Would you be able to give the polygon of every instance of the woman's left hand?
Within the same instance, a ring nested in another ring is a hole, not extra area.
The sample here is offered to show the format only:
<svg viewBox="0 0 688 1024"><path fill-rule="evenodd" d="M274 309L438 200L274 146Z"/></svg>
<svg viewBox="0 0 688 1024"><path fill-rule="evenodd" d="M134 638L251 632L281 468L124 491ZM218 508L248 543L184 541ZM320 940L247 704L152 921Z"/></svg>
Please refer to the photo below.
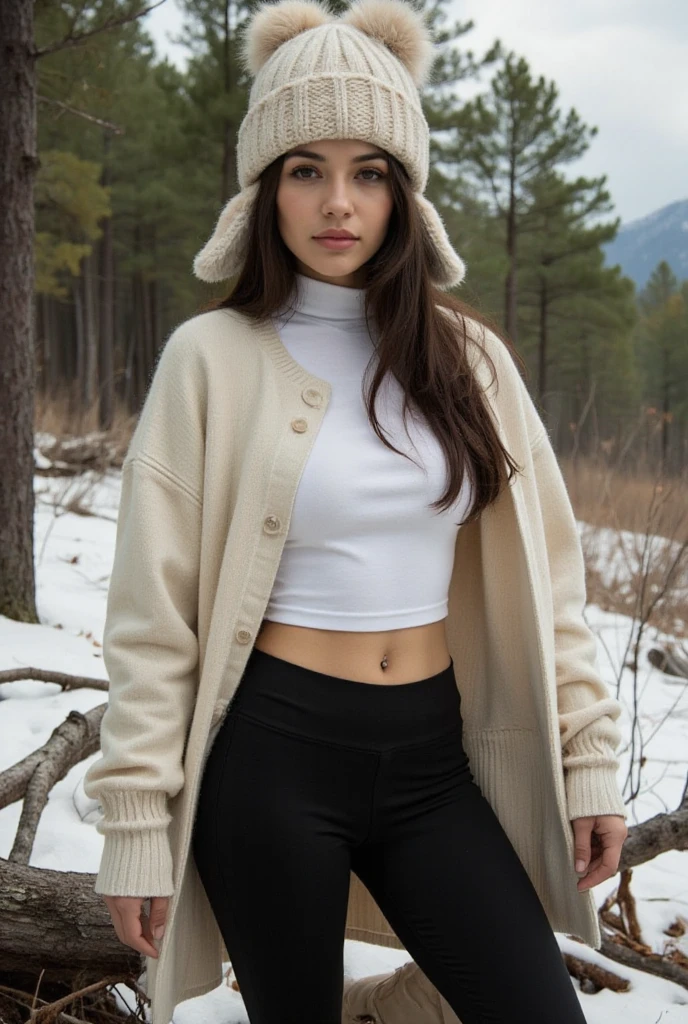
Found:
<svg viewBox="0 0 688 1024"><path fill-rule="evenodd" d="M579 892L593 887L617 872L621 854L621 850L628 833L624 818L620 815L602 815L571 819L574 831L575 861L575 872L582 876L576 884Z"/></svg>

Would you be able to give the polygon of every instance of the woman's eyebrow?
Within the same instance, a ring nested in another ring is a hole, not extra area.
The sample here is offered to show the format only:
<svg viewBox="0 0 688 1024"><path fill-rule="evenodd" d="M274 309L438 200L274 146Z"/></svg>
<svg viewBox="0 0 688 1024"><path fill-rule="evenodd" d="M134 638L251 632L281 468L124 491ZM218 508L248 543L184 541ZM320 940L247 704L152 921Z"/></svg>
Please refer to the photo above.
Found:
<svg viewBox="0 0 688 1024"><path fill-rule="evenodd" d="M302 149L296 149L286 154L286 158L298 156L304 158L311 159L322 162L326 162L326 157L313 151ZM386 155L382 152L378 151L360 155L352 158L352 163L364 162L373 159L386 159Z"/></svg>

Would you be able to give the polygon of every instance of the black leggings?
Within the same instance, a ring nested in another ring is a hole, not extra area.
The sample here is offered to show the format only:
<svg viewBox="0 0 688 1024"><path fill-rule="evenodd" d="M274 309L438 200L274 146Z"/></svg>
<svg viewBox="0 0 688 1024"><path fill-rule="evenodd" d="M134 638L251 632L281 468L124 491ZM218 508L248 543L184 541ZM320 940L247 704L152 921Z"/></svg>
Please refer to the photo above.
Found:
<svg viewBox="0 0 688 1024"><path fill-rule="evenodd" d="M423 680L401 684L365 684L307 669L254 648L229 710L215 738L205 766L193 834L193 855L237 978L251 1024L342 1024L344 934L351 869L362 880L410 955L465 1024L585 1024L585 1018L543 906L515 850L473 778L462 743L461 701L452 663L444 671Z"/></svg>

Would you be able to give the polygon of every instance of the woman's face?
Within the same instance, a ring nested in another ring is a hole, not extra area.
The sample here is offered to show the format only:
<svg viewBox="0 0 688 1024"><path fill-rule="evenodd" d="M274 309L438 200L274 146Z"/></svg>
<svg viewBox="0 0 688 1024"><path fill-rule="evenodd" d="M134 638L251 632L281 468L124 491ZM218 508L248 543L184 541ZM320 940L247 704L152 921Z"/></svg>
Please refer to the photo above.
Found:
<svg viewBox="0 0 688 1024"><path fill-rule="evenodd" d="M278 226L283 240L296 258L299 272L321 281L351 287L363 287L363 277L357 270L372 257L384 240L393 205L388 175L388 163L383 151L376 146L362 141L336 139L304 144L289 151L285 156L277 193ZM346 229L357 239L347 248L329 248L314 238L330 229Z"/></svg>

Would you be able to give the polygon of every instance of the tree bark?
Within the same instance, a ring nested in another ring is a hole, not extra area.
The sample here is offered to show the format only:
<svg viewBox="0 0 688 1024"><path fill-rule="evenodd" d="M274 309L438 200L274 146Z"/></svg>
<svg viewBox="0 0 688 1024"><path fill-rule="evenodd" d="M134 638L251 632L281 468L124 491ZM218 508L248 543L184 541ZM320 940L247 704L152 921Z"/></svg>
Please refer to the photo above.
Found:
<svg viewBox="0 0 688 1024"><path fill-rule="evenodd" d="M541 406L543 405L544 397L548 384L547 376L548 362L548 303L547 280L543 275L540 279L539 302L539 336L538 369L539 374L538 385L538 395Z"/></svg>
<svg viewBox="0 0 688 1024"><path fill-rule="evenodd" d="M113 230L112 217L105 217L102 224L103 233L99 247L100 284L99 305L99 363L98 368L99 386L98 425L100 430L107 431L112 427L114 418L115 397L114 376L114 297ZM106 130L104 134L104 160L101 184L105 187L110 187L111 173L109 162L110 133Z"/></svg>
<svg viewBox="0 0 688 1024"><path fill-rule="evenodd" d="M73 710L64 722L54 730L50 738L42 748L0 775L0 808L23 798L22 809L14 843L9 858L10 862L28 865L41 815L53 786L64 777L72 767L100 749L100 726L107 702L92 709L85 715Z"/></svg>
<svg viewBox="0 0 688 1024"><path fill-rule="evenodd" d="M35 372L33 308L34 274L34 180L39 161L36 149L36 78L33 39L33 0L4 0L0 5L0 192L0 393L0 586L0 614L18 621L36 623L33 526L34 522L33 460Z"/></svg>
<svg viewBox="0 0 688 1024"><path fill-rule="evenodd" d="M516 153L512 150L510 161L509 204L507 213L506 236L506 245L509 264L505 285L505 319L506 331L513 344L517 345L517 229L516 206Z"/></svg>
<svg viewBox="0 0 688 1024"><path fill-rule="evenodd" d="M236 191L238 186L237 179L236 157L237 127L233 115L224 118L223 154L221 188L221 205L223 206ZM223 23L224 27L223 48L223 82L225 94L229 103L237 86L236 63L233 52L233 42L231 18L232 0L225 0Z"/></svg>
<svg viewBox="0 0 688 1024"><path fill-rule="evenodd" d="M120 942L114 930L106 904L101 895L94 893L94 875L90 873L64 872L18 864L0 858L0 960L4 977L11 974L15 984L31 984L45 968L45 981L64 981L79 974L80 983L88 983L89 977L96 980L107 974L131 972L135 977L141 973L143 961L139 953Z"/></svg>

